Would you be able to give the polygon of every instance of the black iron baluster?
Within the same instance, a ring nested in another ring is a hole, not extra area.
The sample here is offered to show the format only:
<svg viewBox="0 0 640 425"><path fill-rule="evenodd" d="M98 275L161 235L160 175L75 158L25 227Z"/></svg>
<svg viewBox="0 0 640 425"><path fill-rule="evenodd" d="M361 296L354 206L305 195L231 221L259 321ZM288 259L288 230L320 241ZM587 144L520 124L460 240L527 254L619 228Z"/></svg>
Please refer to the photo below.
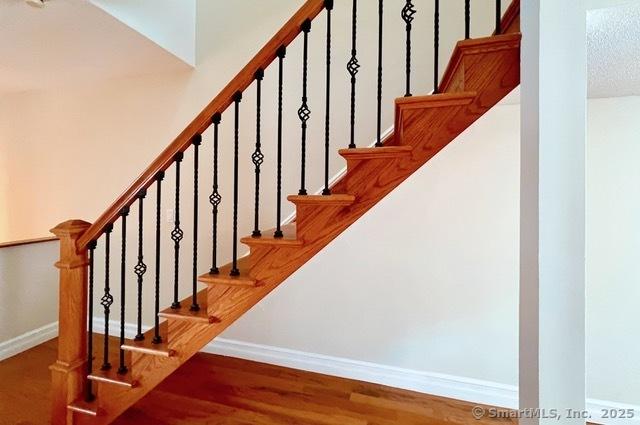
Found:
<svg viewBox="0 0 640 425"><path fill-rule="evenodd" d="M237 92L234 96L234 170L233 219L233 258L232 267L230 271L230 276L238 276L240 273L237 264L238 232L238 228L237 224L238 218L238 201L239 179L239 107L242 97L242 92Z"/></svg>
<svg viewBox="0 0 640 425"><path fill-rule="evenodd" d="M251 158L255 168L255 202L254 225L254 229L251 236L255 238L261 237L261 232L259 228L259 206L260 184L260 167L264 160L264 155L261 150L261 87L264 76L264 69L259 69L255 75L257 87L256 118L256 139L255 150L252 155Z"/></svg>
<svg viewBox="0 0 640 425"><path fill-rule="evenodd" d="M165 172L159 172L156 176L157 191L156 200L156 236L155 241L156 245L155 260L155 288L154 325L154 337L152 341L153 344L158 344L162 343L162 337L160 336L159 315L160 268L161 244L161 184L165 176Z"/></svg>
<svg viewBox="0 0 640 425"><path fill-rule="evenodd" d="M402 8L401 16L406 25L406 90L405 97L408 97L412 96L411 91L411 36L412 24L416 10L414 5L411 0L406 0L405 6Z"/></svg>
<svg viewBox="0 0 640 425"><path fill-rule="evenodd" d="M277 55L279 60L278 79L278 107L277 140L277 200L276 223L276 229L274 233L274 238L283 238L283 233L281 229L281 203L282 181L282 121L283 99L283 64L286 53L286 46L281 46L278 50Z"/></svg>
<svg viewBox="0 0 640 425"><path fill-rule="evenodd" d="M470 37L470 20L471 16L470 9L470 0L465 0L465 39L469 39Z"/></svg>
<svg viewBox="0 0 640 425"><path fill-rule="evenodd" d="M94 293L94 260L95 250L97 245L97 241L91 241L88 246L89 256L88 296L88 333L87 356L87 376L91 375L93 371L93 321L94 303L93 299ZM90 402L96 400L92 390L92 380L87 379L86 386L85 401Z"/></svg>
<svg viewBox="0 0 640 425"><path fill-rule="evenodd" d="M496 0L496 11L495 9L496 17L496 26L495 33L496 35L500 35L502 31L501 24L501 0Z"/></svg>
<svg viewBox="0 0 640 425"><path fill-rule="evenodd" d="M347 65L347 69L351 77L351 92L350 125L350 141L349 148L356 148L355 139L355 117L356 95L356 76L360 67L357 58L357 0L353 0L352 8L352 40L351 57Z"/></svg>
<svg viewBox="0 0 640 425"><path fill-rule="evenodd" d="M134 271L137 276L137 334L135 337L136 342L144 340L144 336L142 330L142 299L143 277L147 270L147 266L144 262L143 247L143 202L147 192L144 188L138 195L139 204L138 213L138 260L136 266L134 267Z"/></svg>
<svg viewBox="0 0 640 425"><path fill-rule="evenodd" d="M174 158L176 171L175 196L174 224L174 228L171 233L171 238L174 243L174 281L172 309L181 309L181 304L179 300L179 260L180 244L184 236L184 233L180 226L180 175L181 163L184 157L183 153L179 151Z"/></svg>
<svg viewBox="0 0 640 425"><path fill-rule="evenodd" d="M194 137L192 143L194 146L194 194L193 237L193 256L192 279L192 304L189 311L199 311L200 307L198 303L197 294L197 277L198 269L197 271L198 245L198 223L199 177L199 147L202 142L202 136L199 134Z"/></svg>
<svg viewBox="0 0 640 425"><path fill-rule="evenodd" d="M109 328L110 308L113 303L113 297L110 292L110 239L113 228L113 224L110 224L105 227L105 277L104 294L100 301L104 309L104 339L103 362L101 369L102 371L110 370L112 366L109 361Z"/></svg>
<svg viewBox="0 0 640 425"><path fill-rule="evenodd" d="M322 192L323 195L331 195L331 191L329 187L329 158L330 136L330 85L331 81L330 77L331 65L331 14L334 4L333 0L325 0L325 7L327 11L326 46L326 98L325 121L325 153L324 164L325 168L324 179L324 188Z"/></svg>
<svg viewBox="0 0 640 425"><path fill-rule="evenodd" d="M221 113L215 113L212 119L214 126L214 143L213 166L213 190L209 200L212 206L212 266L209 273L212 274L219 274L219 270L217 266L217 241L218 209L222 199L218 190L218 154L219 132L219 126L221 122Z"/></svg>
<svg viewBox="0 0 640 425"><path fill-rule="evenodd" d="M301 195L307 195L305 180L306 158L307 120L309 120L311 112L307 104L308 62L308 49L309 33L311 29L311 20L307 19L302 25L302 30L304 34L303 61L303 80L302 103L298 111L298 116L301 121L301 185L298 194Z"/></svg>
<svg viewBox="0 0 640 425"><path fill-rule="evenodd" d="M433 93L435 94L439 93L439 0L435 0L434 25L434 84L434 88Z"/></svg>
<svg viewBox="0 0 640 425"><path fill-rule="evenodd" d="M383 67L383 0L379 0L378 5L378 69L377 92L377 115L376 138L376 142L375 146L379 147L383 146L381 138L382 101L382 89Z"/></svg>
<svg viewBox="0 0 640 425"><path fill-rule="evenodd" d="M127 373L128 370L125 364L125 353L121 346L125 344L125 315L126 301L125 297L126 291L125 292L126 284L126 245L127 217L129 213L129 207L124 207L120 213L122 222L121 255L121 274L120 309L120 337L119 360L119 367L117 373L122 375Z"/></svg>

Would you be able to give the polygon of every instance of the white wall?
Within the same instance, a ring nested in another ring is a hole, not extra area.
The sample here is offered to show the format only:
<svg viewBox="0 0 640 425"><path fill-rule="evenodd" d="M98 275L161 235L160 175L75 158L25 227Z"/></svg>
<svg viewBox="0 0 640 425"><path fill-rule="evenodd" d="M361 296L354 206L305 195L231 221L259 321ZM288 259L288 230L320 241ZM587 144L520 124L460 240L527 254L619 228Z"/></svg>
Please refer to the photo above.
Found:
<svg viewBox="0 0 640 425"><path fill-rule="evenodd" d="M196 65L196 0L95 0L91 0L92 3L148 38L192 66Z"/></svg>
<svg viewBox="0 0 640 425"><path fill-rule="evenodd" d="M53 266L59 255L59 246L58 241L26 245L0 249L0 305L0 343L7 341L39 328L57 321L58 275Z"/></svg>

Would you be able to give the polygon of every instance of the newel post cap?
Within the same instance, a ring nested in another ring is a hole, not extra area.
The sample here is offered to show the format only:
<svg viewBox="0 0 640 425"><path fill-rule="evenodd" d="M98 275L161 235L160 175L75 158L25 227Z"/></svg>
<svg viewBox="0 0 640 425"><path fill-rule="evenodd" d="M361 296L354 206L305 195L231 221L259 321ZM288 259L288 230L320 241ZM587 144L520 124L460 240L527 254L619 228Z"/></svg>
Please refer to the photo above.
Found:
<svg viewBox="0 0 640 425"><path fill-rule="evenodd" d="M77 219L69 220L59 224L57 226L50 230L50 232L59 237L69 237L74 238L84 233L91 225L91 224L85 221Z"/></svg>

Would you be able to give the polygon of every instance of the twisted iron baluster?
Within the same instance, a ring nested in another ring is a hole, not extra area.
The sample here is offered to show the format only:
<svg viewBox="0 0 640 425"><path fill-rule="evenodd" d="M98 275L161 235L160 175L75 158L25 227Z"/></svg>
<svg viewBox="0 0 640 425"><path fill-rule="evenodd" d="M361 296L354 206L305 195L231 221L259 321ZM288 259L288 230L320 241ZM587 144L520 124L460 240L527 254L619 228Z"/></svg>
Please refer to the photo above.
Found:
<svg viewBox="0 0 640 425"><path fill-rule="evenodd" d="M219 270L217 266L217 237L218 211L222 198L218 190L218 154L219 132L219 126L221 122L221 113L215 113L212 119L214 126L214 143L213 166L213 191L209 198L210 203L212 207L212 266L209 273L213 275L215 274L219 274Z"/></svg>
<svg viewBox="0 0 640 425"><path fill-rule="evenodd" d="M355 118L356 96L356 84L357 80L356 76L360 67L357 57L357 0L353 0L352 19L352 40L351 57L347 65L347 70L351 77L351 86L350 132L350 141L349 148L356 148L355 139Z"/></svg>
<svg viewBox="0 0 640 425"><path fill-rule="evenodd" d="M434 25L434 84L434 88L433 93L435 94L439 93L439 0L435 0Z"/></svg>
<svg viewBox="0 0 640 425"><path fill-rule="evenodd" d="M232 267L230 271L230 276L238 276L240 272L237 266L238 231L237 220L238 222L238 202L239 180L239 107L242 97L242 92L237 92L234 96L234 174L233 225L233 254Z"/></svg>
<svg viewBox="0 0 640 425"><path fill-rule="evenodd" d="M89 256L88 298L88 333L87 356L87 376L91 375L93 371L93 320L94 304L93 300L94 292L94 262L95 250L97 246L97 241L91 241L88 246ZM91 402L95 400L95 396L92 390L92 380L87 379L86 384L85 399L87 402Z"/></svg>
<svg viewBox="0 0 640 425"><path fill-rule="evenodd" d="M254 225L254 229L251 236L255 238L261 237L261 232L259 228L259 205L260 183L260 167L264 160L264 155L261 150L261 89L262 81L264 77L264 73L263 69L259 69L255 75L257 87L256 119L256 139L255 150L252 155L251 158L255 168L255 204Z"/></svg>
<svg viewBox="0 0 640 425"><path fill-rule="evenodd" d="M124 207L120 213L122 221L121 258L121 276L120 311L120 337L119 360L119 367L117 373L122 375L127 373L128 370L125 364L125 353L122 347L125 342L125 309L126 305L125 301L126 275L126 229L127 217L130 211L129 207Z"/></svg>
<svg viewBox="0 0 640 425"><path fill-rule="evenodd" d="M469 39L470 37L470 20L471 16L470 9L470 0L465 0L465 39Z"/></svg>
<svg viewBox="0 0 640 425"><path fill-rule="evenodd" d="M305 180L306 156L307 121L309 120L311 112L307 104L308 62L308 51L309 33L311 29L311 20L307 19L302 25L302 30L304 34L303 61L303 83L302 104L298 111L298 116L301 121L301 185L298 194L301 195L307 195Z"/></svg>
<svg viewBox="0 0 640 425"><path fill-rule="evenodd" d="M325 0L325 7L327 11L326 48L326 96L325 119L325 162L324 187L322 194L326 196L331 195L331 191L329 187L329 158L330 136L330 85L331 81L330 77L331 65L331 14L334 4L333 0Z"/></svg>
<svg viewBox="0 0 640 425"><path fill-rule="evenodd" d="M197 294L197 276L198 240L198 210L199 190L198 192L199 184L199 147L202 141L202 136L199 134L194 137L192 143L194 146L194 191L193 240L193 254L192 277L192 304L190 307L190 311L199 311L200 307L198 303Z"/></svg>
<svg viewBox="0 0 640 425"><path fill-rule="evenodd" d="M103 361L101 368L102 371L110 370L112 366L109 361L109 326L110 308L113 303L113 297L110 292L110 240L113 229L113 224L108 224L105 228L105 279L104 294L100 301L104 309L104 338Z"/></svg>
<svg viewBox="0 0 640 425"><path fill-rule="evenodd" d="M276 229L274 233L275 238L283 238L283 233L281 229L281 204L282 182L282 121L283 99L283 64L286 53L286 46L281 46L278 50L277 54L279 61L279 67L278 71L279 75L278 80L278 98L277 149L277 194Z"/></svg>
<svg viewBox="0 0 640 425"><path fill-rule="evenodd" d="M379 147L383 146L381 138L382 100L382 89L383 67L383 0L379 0L378 5L378 69L377 92L377 115L376 138L376 142L375 146Z"/></svg>
<svg viewBox="0 0 640 425"><path fill-rule="evenodd" d="M184 157L183 153L179 152L174 157L176 172L175 195L174 227L171 233L171 238L174 243L174 281L172 309L181 309L181 304L179 300L179 260L180 244L184 236L184 233L180 226L180 175L181 163Z"/></svg>
<svg viewBox="0 0 640 425"><path fill-rule="evenodd" d="M405 97L409 97L412 96L411 91L411 38L412 24L416 10L414 5L411 0L406 0L405 6L402 8L401 16L406 25L406 90Z"/></svg>
<svg viewBox="0 0 640 425"><path fill-rule="evenodd" d="M160 266L161 246L161 192L162 182L165 176L164 172L159 172L156 176L157 191L156 200L156 235L155 241L156 247L155 257L156 255L155 264L155 296L154 321L155 319L154 328L154 337L152 341L153 344L158 344L162 343L162 337L160 336L159 315Z"/></svg>
<svg viewBox="0 0 640 425"><path fill-rule="evenodd" d="M502 31L501 24L501 0L496 0L496 8L495 12L496 16L496 26L495 33L496 35L500 35Z"/></svg>
<svg viewBox="0 0 640 425"><path fill-rule="evenodd" d="M134 268L134 272L137 276L137 334L135 337L136 342L144 340L144 336L142 330L142 299L143 277L147 270L147 266L144 262L143 249L143 202L147 192L143 189L138 195L139 204L138 215L138 260L136 265Z"/></svg>

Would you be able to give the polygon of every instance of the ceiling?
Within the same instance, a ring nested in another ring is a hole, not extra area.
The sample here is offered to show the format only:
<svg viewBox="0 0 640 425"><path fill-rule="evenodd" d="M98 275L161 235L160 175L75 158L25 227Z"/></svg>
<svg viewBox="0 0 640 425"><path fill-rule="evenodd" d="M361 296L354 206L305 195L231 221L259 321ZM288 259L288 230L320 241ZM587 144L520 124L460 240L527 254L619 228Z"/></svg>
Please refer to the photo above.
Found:
<svg viewBox="0 0 640 425"><path fill-rule="evenodd" d="M636 95L640 95L640 0L633 3L613 8L598 9L589 11L587 19L589 97L610 97Z"/></svg>
<svg viewBox="0 0 640 425"><path fill-rule="evenodd" d="M85 0L51 0L42 10L25 4L24 0L0 0L0 88L0 92L17 92L43 89L70 84L87 83L120 77L187 69L188 65L140 34Z"/></svg>

